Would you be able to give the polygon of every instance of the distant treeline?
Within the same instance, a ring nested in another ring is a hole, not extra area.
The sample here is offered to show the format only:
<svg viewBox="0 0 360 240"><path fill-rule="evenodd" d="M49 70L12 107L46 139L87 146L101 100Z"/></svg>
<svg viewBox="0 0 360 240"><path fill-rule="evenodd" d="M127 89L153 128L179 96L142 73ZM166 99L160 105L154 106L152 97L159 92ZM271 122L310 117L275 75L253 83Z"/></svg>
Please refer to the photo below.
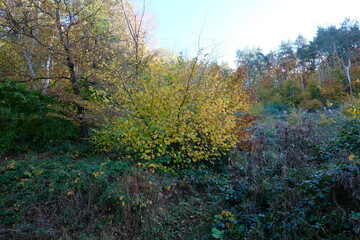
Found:
<svg viewBox="0 0 360 240"><path fill-rule="evenodd" d="M345 19L339 26L331 25L327 27L319 27L315 37L310 41L299 35L295 41L282 42L277 50L266 54L259 48L239 50L237 52L237 61L238 67L245 70L248 81L248 86L255 87L258 98L263 102L268 104L277 103L288 104L310 108L331 102L335 102L343 100L346 95L355 95L360 93L360 31L358 22L350 19Z"/></svg>

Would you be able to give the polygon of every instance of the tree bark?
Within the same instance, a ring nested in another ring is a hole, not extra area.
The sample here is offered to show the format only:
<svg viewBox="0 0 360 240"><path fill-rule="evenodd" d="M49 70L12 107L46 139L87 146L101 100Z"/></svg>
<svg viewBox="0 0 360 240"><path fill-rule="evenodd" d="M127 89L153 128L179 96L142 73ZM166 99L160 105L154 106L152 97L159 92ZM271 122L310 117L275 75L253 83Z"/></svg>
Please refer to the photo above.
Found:
<svg viewBox="0 0 360 240"><path fill-rule="evenodd" d="M345 69L345 71L347 78L349 86L350 93L351 97L353 94L352 83L350 73L351 62L349 58L348 61L348 65L344 65L346 64L342 61L343 66Z"/></svg>
<svg viewBox="0 0 360 240"><path fill-rule="evenodd" d="M305 87L303 77L303 72L301 67L299 65L298 70L298 72L300 77L300 81L302 89L302 93L303 92L305 91Z"/></svg>
<svg viewBox="0 0 360 240"><path fill-rule="evenodd" d="M80 90L78 84L78 78L76 72L75 66L75 62L72 56L72 53L70 45L70 40L67 34L64 33L70 31L71 25L66 27L61 24L60 14L60 10L58 6L55 11L56 17L56 22L57 28L59 35L59 37L64 49L66 57L66 64L68 68L70 75L70 79L72 86L72 90L74 95L81 98ZM76 112L77 118L80 124L80 130L82 138L89 138L89 130L88 123L84 116L85 109L80 103L76 103L77 110Z"/></svg>
<svg viewBox="0 0 360 240"><path fill-rule="evenodd" d="M32 62L32 52L33 51L29 50L22 49L25 59L27 63L27 67L31 78L34 79L35 77L35 73Z"/></svg>
<svg viewBox="0 0 360 240"><path fill-rule="evenodd" d="M50 74L51 58L51 52L50 54L49 52L48 57L46 64L46 77L44 85L44 86L42 91L45 95L47 91L49 86L50 80Z"/></svg>

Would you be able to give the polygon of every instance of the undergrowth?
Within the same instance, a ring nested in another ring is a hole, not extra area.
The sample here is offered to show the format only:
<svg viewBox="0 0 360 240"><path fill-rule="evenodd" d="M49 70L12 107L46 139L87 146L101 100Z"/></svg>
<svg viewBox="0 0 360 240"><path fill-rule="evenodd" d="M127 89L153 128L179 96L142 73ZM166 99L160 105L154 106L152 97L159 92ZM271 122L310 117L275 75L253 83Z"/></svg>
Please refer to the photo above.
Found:
<svg viewBox="0 0 360 240"><path fill-rule="evenodd" d="M268 119L262 123L258 124L254 138L249 139L247 151L234 152L232 157L233 165L229 188L223 190L230 194L229 199L224 199L222 207L215 217L214 232L213 236L219 239L330 239L355 239L360 233L360 196L359 192L360 178L358 147L358 142L353 140L359 138L357 120L341 120L338 114L329 114L321 116L300 112L293 112L284 120Z"/></svg>
<svg viewBox="0 0 360 240"><path fill-rule="evenodd" d="M253 130L253 137L240 143L228 156L228 160L222 162L221 166L183 169L165 172L151 165L143 165L135 158L126 158L120 155L97 156L88 146L84 148L73 146L62 154L57 152L39 153L32 151L15 156L2 157L0 171L0 238L5 239L356 239L360 232L360 201L359 136L359 120L355 118L347 119L337 112L308 113L292 110L275 116L271 114L259 119Z"/></svg>

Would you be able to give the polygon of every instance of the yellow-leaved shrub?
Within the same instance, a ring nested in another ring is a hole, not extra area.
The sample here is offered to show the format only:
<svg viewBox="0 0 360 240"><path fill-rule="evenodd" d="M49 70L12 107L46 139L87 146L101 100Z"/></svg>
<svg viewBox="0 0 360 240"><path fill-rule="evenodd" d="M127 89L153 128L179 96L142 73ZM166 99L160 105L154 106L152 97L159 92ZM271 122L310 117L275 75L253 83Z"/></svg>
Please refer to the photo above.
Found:
<svg viewBox="0 0 360 240"><path fill-rule="evenodd" d="M215 64L207 65L195 60L189 61L181 60L171 62L155 61L138 77L137 81L119 83L115 94L110 95L111 101L116 107L117 116L108 119L103 130L98 130L93 139L99 148L106 151L123 150L134 153L139 154L142 160L172 167L186 167L192 165L196 162L213 162L217 160L240 140L248 137L244 129L249 125L241 120L241 114L246 113L249 109L250 100L248 95L243 89L243 78L241 74L234 74L226 80L222 75L220 67Z"/></svg>
<svg viewBox="0 0 360 240"><path fill-rule="evenodd" d="M360 93L358 96L349 98L343 105L341 110L343 114L351 119L353 118L357 118L360 119Z"/></svg>

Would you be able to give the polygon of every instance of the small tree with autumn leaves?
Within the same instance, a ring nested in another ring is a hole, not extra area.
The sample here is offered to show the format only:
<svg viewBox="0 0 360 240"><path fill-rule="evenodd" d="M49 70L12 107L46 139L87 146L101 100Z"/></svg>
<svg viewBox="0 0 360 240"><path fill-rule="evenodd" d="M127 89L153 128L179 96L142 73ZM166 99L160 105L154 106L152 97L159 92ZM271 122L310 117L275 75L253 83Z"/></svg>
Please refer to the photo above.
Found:
<svg viewBox="0 0 360 240"><path fill-rule="evenodd" d="M99 148L104 151L113 151L121 148L127 152L138 153L142 160L155 166L187 167L193 165L197 162L204 163L213 163L227 152L239 141L247 137L246 131L242 131L250 124L241 121L240 112L248 112L250 100L247 93L243 89L243 76L235 73L227 79L222 77L220 67L215 64L209 64L204 61L192 60L185 60L180 58L176 61L167 62L159 60L152 63L149 68L139 75L138 82L130 84L124 81L118 84L117 92L109 97L108 101L112 102L117 113L117 117L112 117L105 121L105 125L93 138Z"/></svg>

